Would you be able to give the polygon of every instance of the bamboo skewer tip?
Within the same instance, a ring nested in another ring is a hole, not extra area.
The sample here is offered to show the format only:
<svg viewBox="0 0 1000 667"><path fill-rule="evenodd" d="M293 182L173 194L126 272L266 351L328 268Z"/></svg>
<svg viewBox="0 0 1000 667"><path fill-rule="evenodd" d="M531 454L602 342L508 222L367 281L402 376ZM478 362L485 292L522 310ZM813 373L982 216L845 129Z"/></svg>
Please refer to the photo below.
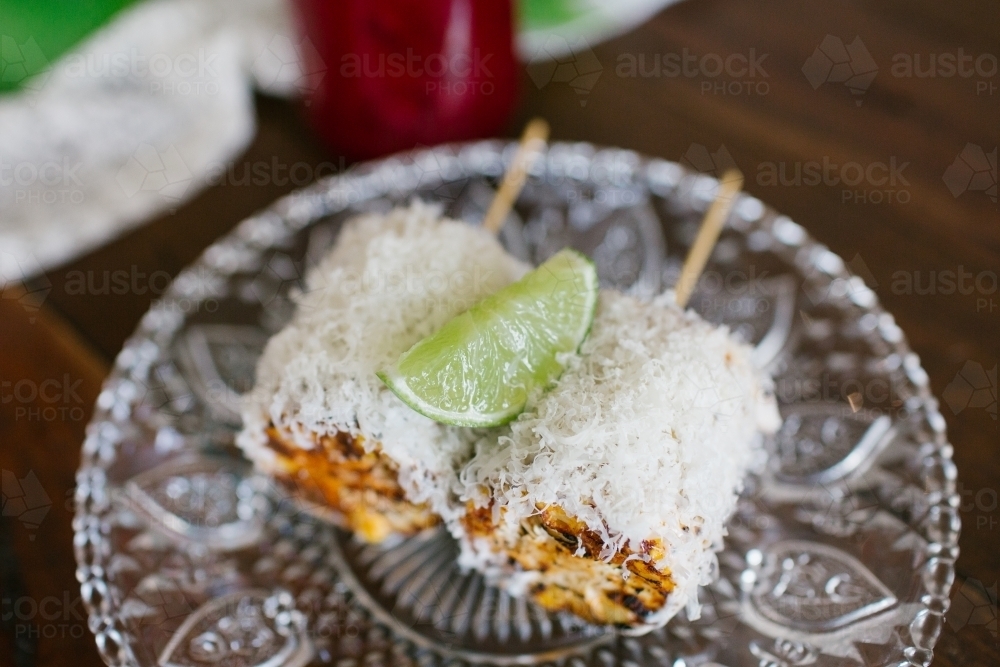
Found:
<svg viewBox="0 0 1000 667"><path fill-rule="evenodd" d="M685 308L693 292L695 286L716 244L737 196L743 185L743 174L736 169L726 170L720 178L717 194L704 217L694 242L691 247L685 260L675 290L675 296L678 306Z"/></svg>
<svg viewBox="0 0 1000 667"><path fill-rule="evenodd" d="M493 234L499 233L525 182L531 166L543 150L548 138L550 130L549 123L542 118L535 118L527 123L520 139L517 150L505 175L483 220L483 227Z"/></svg>

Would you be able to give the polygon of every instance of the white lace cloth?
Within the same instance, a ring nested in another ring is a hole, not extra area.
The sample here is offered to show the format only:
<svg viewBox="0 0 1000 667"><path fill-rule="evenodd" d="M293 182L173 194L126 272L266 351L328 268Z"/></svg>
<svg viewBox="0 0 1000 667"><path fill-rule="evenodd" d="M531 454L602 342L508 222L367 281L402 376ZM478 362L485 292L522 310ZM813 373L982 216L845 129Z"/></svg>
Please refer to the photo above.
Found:
<svg viewBox="0 0 1000 667"><path fill-rule="evenodd" d="M95 247L150 217L173 208L203 187L209 170L242 151L254 136L253 86L274 94L291 94L317 80L301 74L287 8L282 0L149 0L129 8L14 94L0 96L0 285L29 278Z"/></svg>

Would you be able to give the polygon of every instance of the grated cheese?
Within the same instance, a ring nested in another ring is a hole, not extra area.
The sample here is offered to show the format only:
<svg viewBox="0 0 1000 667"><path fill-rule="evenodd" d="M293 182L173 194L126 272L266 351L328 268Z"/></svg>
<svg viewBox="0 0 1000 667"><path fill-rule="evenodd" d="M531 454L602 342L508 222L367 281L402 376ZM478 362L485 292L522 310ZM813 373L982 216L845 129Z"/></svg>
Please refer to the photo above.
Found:
<svg viewBox="0 0 1000 667"><path fill-rule="evenodd" d="M698 616L697 587L710 582L729 516L733 513L745 474L762 456L762 432L773 432L780 422L768 377L752 366L749 347L737 341L725 328L711 325L691 311L682 312L669 292L650 303L612 291L602 291L592 331L553 389L532 399L526 411L507 427L488 433L476 443L474 456L461 471L459 496L483 508L492 501L499 543L509 548L519 539L519 523L546 505L556 504L603 537L602 559L608 560L626 546L638 553L644 540L663 539L667 555L654 565L669 568L677 585L664 608L647 621L660 626L686 605L692 617ZM502 578L512 574L506 560L487 540L462 540L462 562Z"/></svg>
<svg viewBox="0 0 1000 667"><path fill-rule="evenodd" d="M275 455L266 445L265 429L270 421L297 446L310 449L319 436L345 432L364 437L363 445L369 451L380 442L383 452L399 465L399 482L411 503L426 503L445 520L456 511L449 497L459 464L470 456L475 435L471 430L443 426L413 411L388 390L374 373L394 363L402 352L484 297L521 277L529 267L508 255L490 233L461 222L440 219L440 208L416 201L407 208L396 209L385 215L367 215L347 221L333 250L307 274L305 291L295 297L297 309L291 324L270 339L259 362L255 389L243 399L244 427L236 442L262 470L275 472Z"/></svg>

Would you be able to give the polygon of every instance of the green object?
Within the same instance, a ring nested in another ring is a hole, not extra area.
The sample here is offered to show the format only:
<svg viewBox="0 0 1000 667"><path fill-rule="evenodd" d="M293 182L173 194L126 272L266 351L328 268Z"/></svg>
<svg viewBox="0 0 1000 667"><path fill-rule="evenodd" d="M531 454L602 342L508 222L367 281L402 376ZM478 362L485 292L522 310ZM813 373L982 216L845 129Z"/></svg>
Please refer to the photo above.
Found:
<svg viewBox="0 0 1000 667"><path fill-rule="evenodd" d="M61 55L94 30L105 23L115 13L136 0L1 0L0 5L0 91L12 90L20 87L34 75L44 70Z"/></svg>
<svg viewBox="0 0 1000 667"><path fill-rule="evenodd" d="M580 16L583 12L580 0L520 0L520 19L523 26L528 29L546 28L566 23Z"/></svg>
<svg viewBox="0 0 1000 667"><path fill-rule="evenodd" d="M430 418L451 425L480 427L497 426L510 421L522 412L532 391L550 385L563 370L562 355L576 352L591 328L598 296L598 280L595 266L584 254L565 248L518 281L488 297L448 322L436 333L420 341L401 356L395 367L377 374L406 405Z"/></svg>

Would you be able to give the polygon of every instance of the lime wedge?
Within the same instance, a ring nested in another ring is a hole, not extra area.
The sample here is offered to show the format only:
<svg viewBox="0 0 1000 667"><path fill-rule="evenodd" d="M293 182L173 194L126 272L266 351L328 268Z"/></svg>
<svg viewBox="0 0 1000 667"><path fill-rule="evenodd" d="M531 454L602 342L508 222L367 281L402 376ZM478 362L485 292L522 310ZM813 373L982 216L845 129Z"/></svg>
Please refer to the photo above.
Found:
<svg viewBox="0 0 1000 667"><path fill-rule="evenodd" d="M531 392L554 381L562 371L561 354L576 352L591 327L598 296L598 279L594 265L584 254L565 248L518 281L493 294L451 320L435 333L420 341L402 355L395 366L377 374L406 405L430 418L451 425L479 427L497 426L510 421L522 411Z"/></svg>

